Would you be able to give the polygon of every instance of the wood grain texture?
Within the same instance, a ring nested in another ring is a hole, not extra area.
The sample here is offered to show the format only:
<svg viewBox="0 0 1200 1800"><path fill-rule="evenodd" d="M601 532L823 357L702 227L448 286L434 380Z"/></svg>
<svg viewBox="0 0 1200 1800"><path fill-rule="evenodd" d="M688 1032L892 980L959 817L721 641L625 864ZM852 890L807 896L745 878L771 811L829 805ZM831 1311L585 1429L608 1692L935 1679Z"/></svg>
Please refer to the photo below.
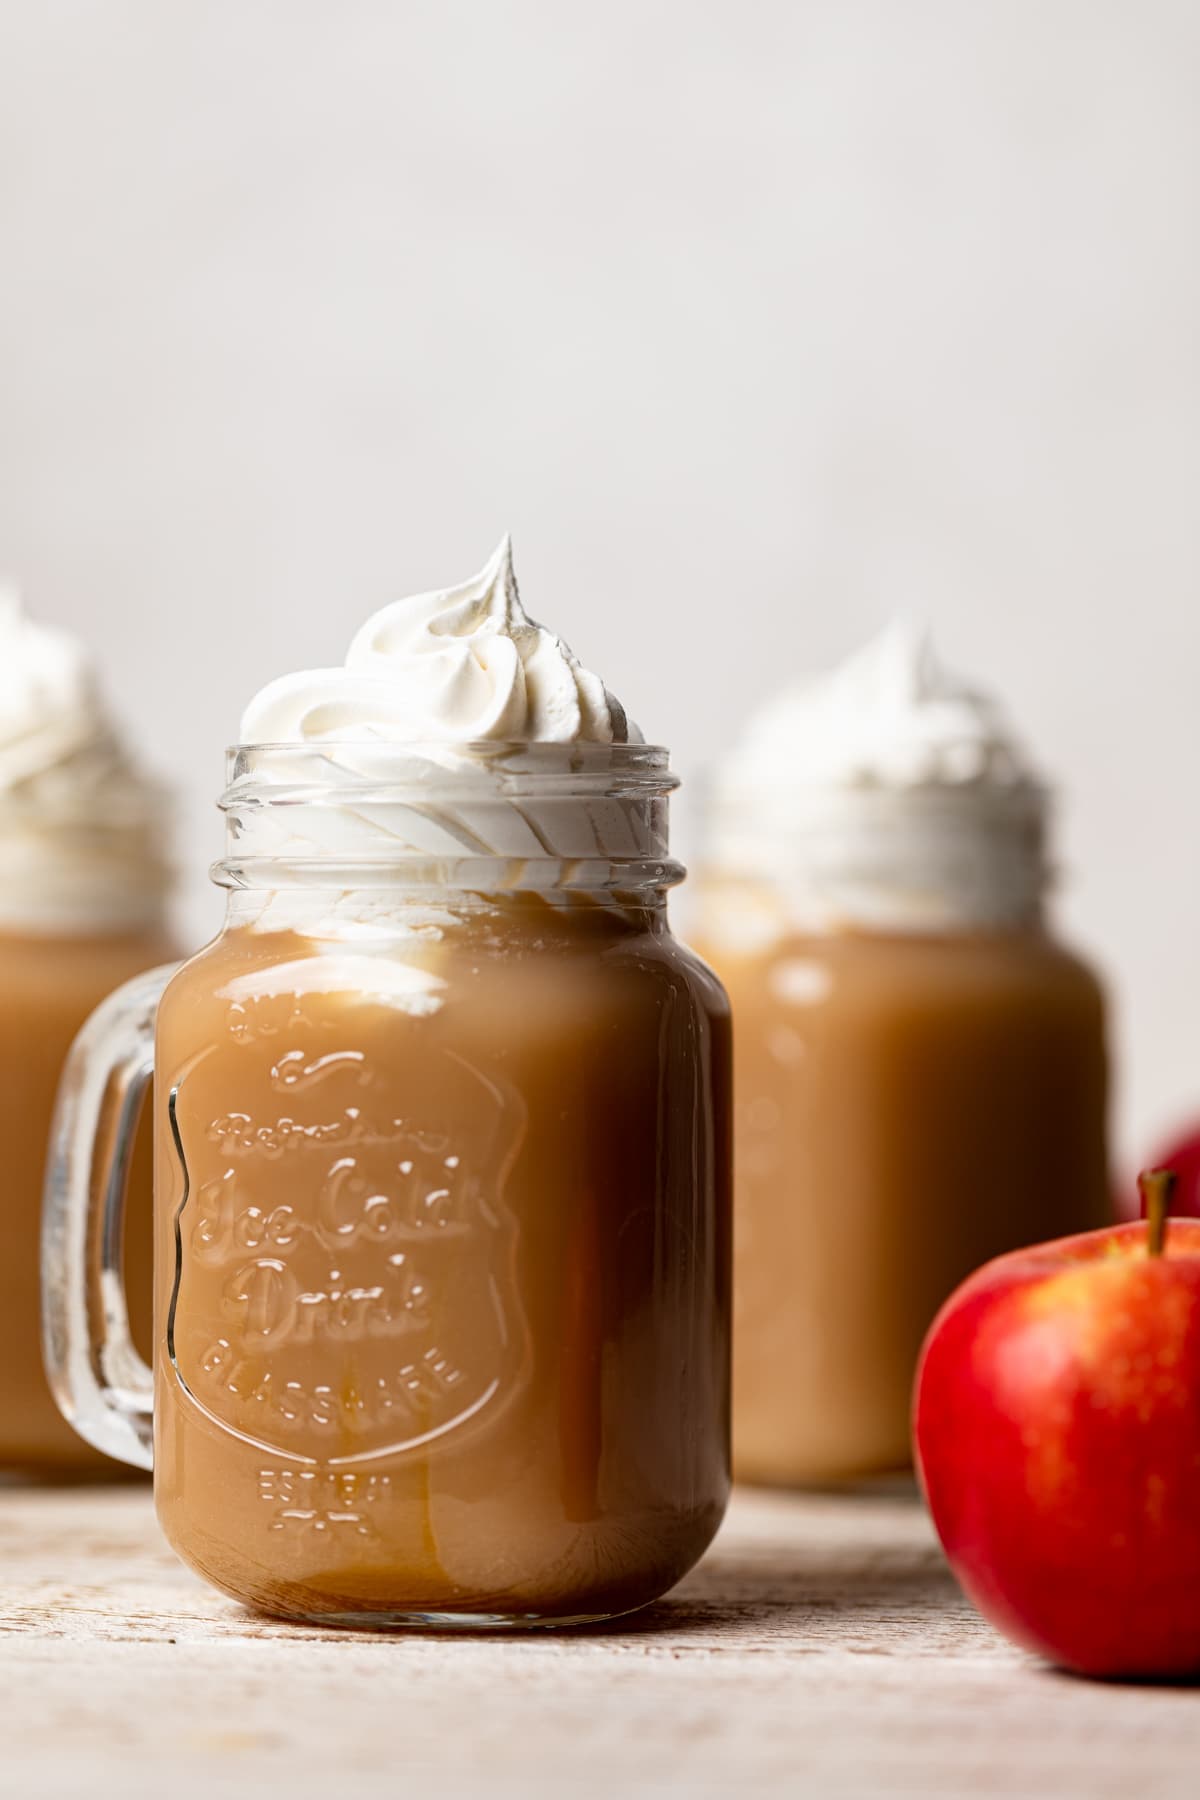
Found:
<svg viewBox="0 0 1200 1800"><path fill-rule="evenodd" d="M145 1489L5 1489L0 1503L0 1793L24 1800L270 1795L280 1800L339 1800L350 1795L502 1800L546 1796L768 1795L1039 1800L1173 1800L1200 1794L1200 1691L1085 1684L1044 1669L1005 1645L960 1599L915 1499L739 1496L713 1552L665 1602L608 1632L475 1638L342 1633L253 1619L192 1576L162 1543Z"/></svg>

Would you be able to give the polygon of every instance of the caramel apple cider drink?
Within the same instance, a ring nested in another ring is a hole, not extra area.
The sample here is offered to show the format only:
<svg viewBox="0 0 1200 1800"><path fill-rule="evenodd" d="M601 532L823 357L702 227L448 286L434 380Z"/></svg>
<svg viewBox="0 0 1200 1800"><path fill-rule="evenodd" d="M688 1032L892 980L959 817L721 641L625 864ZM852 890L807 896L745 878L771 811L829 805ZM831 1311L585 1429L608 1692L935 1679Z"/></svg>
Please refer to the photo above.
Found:
<svg viewBox="0 0 1200 1800"><path fill-rule="evenodd" d="M42 1191L56 1088L73 1038L95 1005L130 976L172 955L164 919L166 871L157 848L164 836L163 795L140 773L117 738L82 646L65 633L30 621L12 590L0 590L0 1128L6 1152L0 1231L0 1470L36 1475L97 1467L102 1459L68 1427L55 1405L43 1372L38 1267ZM150 1309L150 1165L148 1134L135 1171L129 1238L131 1303L139 1340L148 1345Z"/></svg>
<svg viewBox="0 0 1200 1800"><path fill-rule="evenodd" d="M944 672L921 637L897 627L833 674L789 692L762 713L717 776L694 938L725 980L735 1009L736 1269L733 1432L735 1472L750 1481L816 1483L882 1474L908 1465L910 1392L919 1345L940 1304L971 1270L1003 1251L1103 1224L1107 1218L1105 1001L1094 974L1050 934L1045 918L1047 799L994 704Z"/></svg>
<svg viewBox="0 0 1200 1800"><path fill-rule="evenodd" d="M605 1619L659 1597L699 1557L720 1522L728 1491L730 1077L728 1008L718 981L669 934L664 893L682 872L667 856L667 756L642 742L606 688L520 608L507 542L473 582L388 606L355 637L345 667L278 680L248 708L224 799L230 844L217 876L231 892L225 930L166 984L134 984L88 1027L64 1094L61 1161L50 1202L64 1272L49 1272L65 1345L58 1381L81 1430L123 1454L149 1461L151 1400L144 1372L102 1385L80 1308L85 1286L104 1277L89 1258L103 1088L115 1067L147 1064L155 1010L156 1236L153 1456L159 1517L175 1549L228 1594L276 1614L327 1621L478 1626Z"/></svg>

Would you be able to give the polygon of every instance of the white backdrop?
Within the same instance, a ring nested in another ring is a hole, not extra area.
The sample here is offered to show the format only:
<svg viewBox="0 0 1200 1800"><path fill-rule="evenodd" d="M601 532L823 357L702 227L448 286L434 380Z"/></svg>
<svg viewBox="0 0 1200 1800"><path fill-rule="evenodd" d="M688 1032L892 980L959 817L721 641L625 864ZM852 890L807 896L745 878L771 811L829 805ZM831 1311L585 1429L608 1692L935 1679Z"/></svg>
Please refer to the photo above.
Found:
<svg viewBox="0 0 1200 1800"><path fill-rule="evenodd" d="M997 685L1063 789L1064 923L1108 965L1119 998L1123 1143L1137 1145L1200 1099L1200 730L1198 253L1200 8L1186 0L611 0L602 7L504 0L0 0L0 555L40 612L86 630L138 740L179 787L185 918L194 937L217 917L201 871L218 846L221 752L251 691L284 668L338 660L355 623L386 598L467 575L511 526L527 605L566 636L688 773L726 742L763 686L844 652L898 609L930 619L950 660Z"/></svg>

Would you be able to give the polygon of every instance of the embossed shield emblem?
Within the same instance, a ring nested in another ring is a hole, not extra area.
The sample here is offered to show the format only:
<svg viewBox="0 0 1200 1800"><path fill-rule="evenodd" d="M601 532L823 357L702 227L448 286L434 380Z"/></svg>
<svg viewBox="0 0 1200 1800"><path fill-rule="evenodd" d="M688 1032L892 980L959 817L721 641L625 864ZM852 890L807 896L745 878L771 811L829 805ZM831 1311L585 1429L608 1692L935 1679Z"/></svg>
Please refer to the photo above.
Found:
<svg viewBox="0 0 1200 1800"><path fill-rule="evenodd" d="M231 1041L187 1071L170 1098L172 1127L185 1181L176 1227L176 1274L168 1324L170 1357L188 1399L220 1427L272 1454L333 1468L401 1456L455 1433L485 1429L521 1385L528 1344L514 1266L517 1229L505 1199L506 1182L526 1129L520 1094L452 1049L435 1021L369 1012L370 1030L352 1005L318 1018L296 1002L273 998L231 1009Z"/></svg>

